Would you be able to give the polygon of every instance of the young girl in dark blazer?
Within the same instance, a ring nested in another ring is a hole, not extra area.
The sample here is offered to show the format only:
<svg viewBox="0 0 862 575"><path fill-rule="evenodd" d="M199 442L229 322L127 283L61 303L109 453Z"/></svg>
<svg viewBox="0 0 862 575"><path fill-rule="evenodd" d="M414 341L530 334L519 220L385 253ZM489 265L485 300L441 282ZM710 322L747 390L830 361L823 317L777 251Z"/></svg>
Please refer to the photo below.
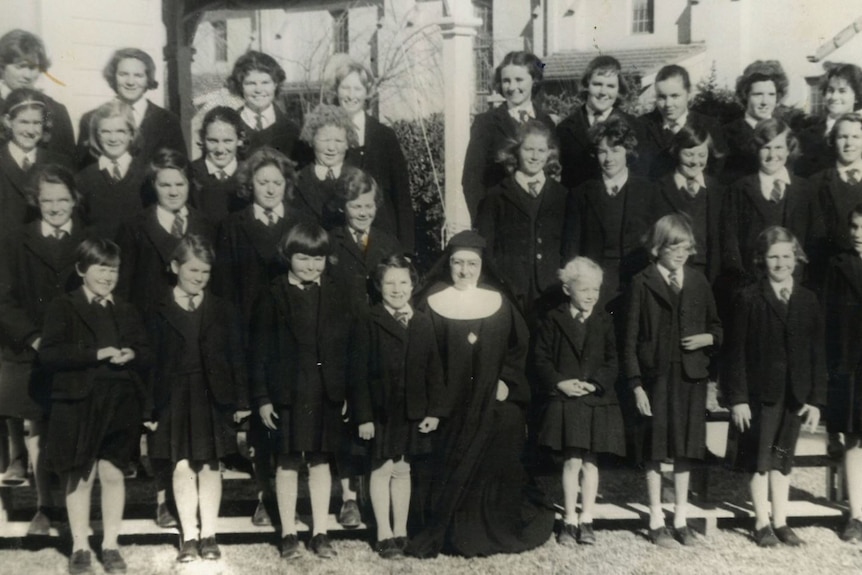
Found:
<svg viewBox="0 0 862 575"><path fill-rule="evenodd" d="M533 352L534 360L546 406L538 443L552 450L563 462L562 480L565 515L558 541L562 545L594 544L593 517L599 481L596 455L602 452L623 456L625 449L623 422L615 390L618 367L614 328L611 316L597 307L603 273L599 266L587 258L576 257L559 270L559 278L569 300L550 312L540 325ZM579 489L582 497L582 510L580 516L575 512Z"/></svg>
<svg viewBox="0 0 862 575"><path fill-rule="evenodd" d="M132 144L137 132L130 105L119 101L113 101L102 105L91 114L87 130L89 134L88 141L98 160L79 171L76 177L76 185L82 192L82 214L86 223L101 237L115 238L121 222L133 216L143 208L153 203L153 199L145 188L146 174L146 162L150 159L133 152Z"/></svg>
<svg viewBox="0 0 862 575"><path fill-rule="evenodd" d="M347 298L331 279L323 275L331 245L326 232L316 224L301 221L295 225L279 243L279 253L289 268L288 272L275 279L258 301L253 312L251 331L251 396L266 427L276 437L278 460L276 476L276 492L282 529L281 552L283 558L293 559L301 555L295 521L299 468L307 462L312 513L311 551L324 559L336 555L327 536L328 509L331 492L330 460L337 451L343 435L342 410L347 396L348 374L355 373L357 331Z"/></svg>
<svg viewBox="0 0 862 575"><path fill-rule="evenodd" d="M790 174L786 167L788 160L797 154L798 145L793 133L783 121L778 119L766 119L758 123L751 139L758 163L758 170L738 180L729 188L723 219L724 250L722 264L727 272L736 278L740 287L754 280L757 274L754 265L754 251L759 233L767 227L776 225L786 227L799 239L805 249L816 250L823 235L822 224L816 199L807 182Z"/></svg>
<svg viewBox="0 0 862 575"><path fill-rule="evenodd" d="M51 139L51 121L48 111L46 97L37 91L29 88L19 88L9 93L3 104L2 131L3 137L0 146L0 229L3 234L38 217L38 212L28 201L27 189L30 172L33 166L52 163L69 166L70 162L68 158L56 152L44 148L39 145Z"/></svg>
<svg viewBox="0 0 862 575"><path fill-rule="evenodd" d="M465 156L462 183L465 199L471 218L476 218L479 206L488 189L497 185L507 177L506 169L496 161L498 152L517 136L517 127L531 118L540 121L553 131L554 123L550 116L541 110L533 100L541 88L544 66L533 53L516 51L507 54L495 70L494 83L495 91L507 100L504 104L476 116L471 127L470 138Z"/></svg>
<svg viewBox="0 0 862 575"><path fill-rule="evenodd" d="M754 251L755 263L765 277L742 291L735 302L725 350L722 359L722 383L726 403L731 407L732 423L729 429L727 458L736 466L751 474L749 483L755 512L754 539L759 546L766 547L783 543L793 546L803 543L786 523L793 454L802 425L814 432L820 417L820 409L826 403L827 373L825 360L823 316L816 295L799 284L792 273L797 264L806 260L801 244L788 229L772 225L758 236Z"/></svg>
<svg viewBox="0 0 862 575"><path fill-rule="evenodd" d="M51 373L51 417L46 446L48 467L61 475L66 492L66 505L72 537L72 552L69 562L69 573L91 572L91 554L88 542L91 492L97 473L101 484L101 511L103 527L102 562L107 573L125 572L126 565L118 549L117 540L122 520L125 497L123 472L139 439L144 412L145 387L141 375L153 362L147 334L136 308L114 296L120 262L119 247L108 239L85 239L76 250L76 271L83 281L82 288L53 300L46 309L39 359Z"/></svg>
<svg viewBox="0 0 862 575"><path fill-rule="evenodd" d="M237 450L233 425L250 415L248 407L245 356L241 343L239 319L230 303L205 291L209 279L214 253L209 242L201 236L190 234L180 240L171 257L170 266L177 278L175 287L154 309L149 321L149 330L156 358L151 381L152 420L144 424L154 432L150 454L152 458L168 460L173 463L173 490L180 521L182 540L177 562L190 562L199 556L212 560L221 556L215 537L222 489L219 459Z"/></svg>
<svg viewBox="0 0 862 575"><path fill-rule="evenodd" d="M562 264L563 234L569 192L555 180L560 168L557 149L550 129L543 122L529 120L518 128L518 138L500 153L499 158L511 175L489 191L479 207L476 223L480 234L487 240L488 256L492 259L530 325L534 325L541 310L540 299L558 291L556 272Z"/></svg>
<svg viewBox="0 0 862 575"><path fill-rule="evenodd" d="M654 263L636 276L630 289L625 340L625 375L633 392L637 409L641 417L636 457L645 464L650 513L649 539L659 547L675 547L675 539L684 545L696 544L695 534L687 525L688 490L692 461L704 459L706 436L705 420L707 385L711 356L721 345L722 331L710 285L705 276L685 263L696 249L694 234L684 214L670 214L659 219L645 239ZM661 461L673 458L675 503L673 535L666 527L661 502Z"/></svg>
<svg viewBox="0 0 862 575"><path fill-rule="evenodd" d="M190 167L191 189L189 203L204 214L213 224L218 224L231 213L239 211L248 205L248 198L241 196L239 183L236 176L239 160L247 145L243 123L238 113L231 108L219 106L208 111L204 117L200 131L200 141L204 152L204 156L192 162Z"/></svg>
<svg viewBox="0 0 862 575"><path fill-rule="evenodd" d="M398 253L380 260L373 273L375 287L382 295L382 302L372 308L361 335L367 348L367 372L357 377L351 395L353 412L360 423L358 430L359 437L371 442L371 466L370 491L377 527L377 541L376 550L381 557L389 559L401 556L407 543L407 525L411 494L410 464L413 457L430 454L432 447L430 432L436 430L440 419L448 414L442 366L430 317L412 307L410 301L418 277L409 259Z"/></svg>
<svg viewBox="0 0 862 575"><path fill-rule="evenodd" d="M174 281L170 269L171 256L182 237L188 234L200 235L210 241L214 234L213 226L201 213L187 205L189 193L188 166L184 154L173 150L163 149L156 152L148 167L148 180L156 193L157 203L122 223L117 236L117 242L124 254L124 264L121 269L117 289L118 293L139 308L144 315L169 292Z"/></svg>
<svg viewBox="0 0 862 575"><path fill-rule="evenodd" d="M826 358L829 375L826 417L828 431L833 434L844 433L844 465L849 505L848 521L841 535L842 540L854 542L862 541L862 369L862 349L859 344L862 339L862 202L851 210L847 219L851 248L833 256L830 261L825 283L824 296L826 339Z"/></svg>
<svg viewBox="0 0 862 575"><path fill-rule="evenodd" d="M43 464L49 385L37 356L41 343L46 307L50 301L77 287L81 280L75 272L74 250L86 234L82 225L73 215L80 196L75 188L72 173L58 164L46 164L33 169L27 198L42 216L39 220L16 229L5 237L0 252L0 341L2 345L2 363L0 367L0 415L7 417L10 448L10 465L3 478L5 483L26 481L27 453L33 469L37 500L37 511L30 524L28 534L47 535L50 524L50 498L48 477Z"/></svg>

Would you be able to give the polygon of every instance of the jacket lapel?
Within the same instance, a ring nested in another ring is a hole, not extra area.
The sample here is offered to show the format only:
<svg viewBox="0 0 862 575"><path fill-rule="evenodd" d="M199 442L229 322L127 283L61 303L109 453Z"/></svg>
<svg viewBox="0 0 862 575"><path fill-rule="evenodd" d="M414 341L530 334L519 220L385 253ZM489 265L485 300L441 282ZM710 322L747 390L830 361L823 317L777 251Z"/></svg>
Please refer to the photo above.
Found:
<svg viewBox="0 0 862 575"><path fill-rule="evenodd" d="M8 149L8 145L2 145L0 148L0 169L6 176L15 189L15 192L22 196L26 196L24 192L26 185L27 175L15 161L12 157Z"/></svg>
<svg viewBox="0 0 862 575"><path fill-rule="evenodd" d="M408 336L408 331L397 321L392 316L381 304L373 307L369 313L369 317L384 330L388 333L397 338L400 342L404 342Z"/></svg>
<svg viewBox="0 0 862 575"><path fill-rule="evenodd" d="M504 180L503 185L502 198L507 202L511 204L524 214L525 216L529 217L529 210L525 203L527 193L522 189L513 176ZM547 186L547 180L543 187Z"/></svg>
<svg viewBox="0 0 862 575"><path fill-rule="evenodd" d="M768 280L764 279L761 284L762 294L776 315L786 325L788 321L788 316L792 305L784 306L777 297ZM791 304L793 298L791 293Z"/></svg>
<svg viewBox="0 0 862 575"><path fill-rule="evenodd" d="M176 245L176 239L169 233L161 227L156 214L156 208L154 207L144 214L143 232L147 237L156 250L162 260L162 264L166 267L170 264L171 257Z"/></svg>
<svg viewBox="0 0 862 575"><path fill-rule="evenodd" d="M792 221L793 215L799 204L802 199L801 197L804 192L800 190L800 180L795 176L791 176L791 183L786 187L785 194L785 213L786 222Z"/></svg>
<svg viewBox="0 0 862 575"><path fill-rule="evenodd" d="M767 215L764 210L764 202L760 188L759 178L755 174L754 176L750 176L745 179L742 192L746 197L751 206L759 215L762 220L767 220Z"/></svg>
<svg viewBox="0 0 862 575"><path fill-rule="evenodd" d="M579 347L578 338L576 332L575 320L571 315L568 308L568 304L564 304L551 312L554 321L560 328L571 348L580 360L583 351L586 347L586 335L583 342L583 348ZM592 313L583 326L586 333L588 332L587 327L587 323L594 318Z"/></svg>
<svg viewBox="0 0 862 575"><path fill-rule="evenodd" d="M95 335L96 333L96 327L94 323L93 310L91 305L88 301L82 287L72 293L72 299L73 307L89 330Z"/></svg>
<svg viewBox="0 0 862 575"><path fill-rule="evenodd" d="M650 265L645 271L645 284L658 298L666 307L671 308L674 306L668 296L668 287L659 271L655 265Z"/></svg>
<svg viewBox="0 0 862 575"><path fill-rule="evenodd" d="M845 277L848 283L852 288L858 299L862 300L862 259L858 255L842 254L836 260L836 266Z"/></svg>
<svg viewBox="0 0 862 575"><path fill-rule="evenodd" d="M344 247L345 251L360 264L364 269L366 258L366 252L363 251L356 242L351 232L345 227L334 229L331 233L336 244L340 242ZM371 241L371 233L369 232L368 236L369 248Z"/></svg>
<svg viewBox="0 0 862 575"><path fill-rule="evenodd" d="M686 210L686 206L683 204L679 189L677 187L673 174L671 173L663 177L660 181L660 192L666 200L673 208L676 212L682 212Z"/></svg>

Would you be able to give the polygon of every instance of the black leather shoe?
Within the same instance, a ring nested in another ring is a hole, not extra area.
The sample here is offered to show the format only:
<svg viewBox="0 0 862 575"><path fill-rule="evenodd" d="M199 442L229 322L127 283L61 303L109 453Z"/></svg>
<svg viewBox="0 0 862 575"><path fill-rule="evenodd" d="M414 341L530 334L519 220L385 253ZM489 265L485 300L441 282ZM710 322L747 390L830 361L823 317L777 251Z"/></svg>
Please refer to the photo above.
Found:
<svg viewBox="0 0 862 575"><path fill-rule="evenodd" d="M674 535L676 540L685 546L692 546L697 545L698 539L694 531L689 526L685 526L681 528L674 528Z"/></svg>
<svg viewBox="0 0 862 575"><path fill-rule="evenodd" d="M338 516L338 521L345 529L353 529L358 528L361 524L361 514L357 502L354 500L348 500L343 503Z"/></svg>
<svg viewBox="0 0 862 575"><path fill-rule="evenodd" d="M577 540L579 544L586 545L592 545L596 543L596 539L594 531L592 522L588 523L581 523L578 530L578 536Z"/></svg>
<svg viewBox="0 0 862 575"><path fill-rule="evenodd" d="M320 557L326 559L335 557L337 553L331 544L327 535L323 533L321 533L312 537L310 544L311 551Z"/></svg>
<svg viewBox="0 0 862 575"><path fill-rule="evenodd" d="M217 560L221 558L221 553L218 545L215 536L211 536L202 539L200 543L200 554L203 559L208 560Z"/></svg>
<svg viewBox="0 0 862 575"><path fill-rule="evenodd" d="M851 542L853 541L858 542L862 541L862 522L858 519L851 519L848 522L841 534L840 538L845 541Z"/></svg>
<svg viewBox="0 0 862 575"><path fill-rule="evenodd" d="M297 558L301 555L301 545L296 534L293 534L282 537L280 553L282 558L289 560Z"/></svg>
<svg viewBox="0 0 862 575"><path fill-rule="evenodd" d="M118 549L102 549L102 561L103 567L106 573L125 573L127 569L126 563L120 553Z"/></svg>
<svg viewBox="0 0 862 575"><path fill-rule="evenodd" d="M182 563L186 563L194 561L199 558L200 554L199 549L199 544L198 540L195 539L182 542L176 561Z"/></svg>
<svg viewBox="0 0 862 575"><path fill-rule="evenodd" d="M649 530L649 538L652 543L661 548L677 548L677 543L666 526L662 526L658 528Z"/></svg>
<svg viewBox="0 0 862 575"><path fill-rule="evenodd" d="M90 551L80 550L73 552L69 559L68 570L71 575L77 575L89 573L93 573L91 555Z"/></svg>
<svg viewBox="0 0 862 575"><path fill-rule="evenodd" d="M176 518L171 511L167 503L161 503L157 505L156 518L156 524L161 528L170 528L177 527L178 523Z"/></svg>
<svg viewBox="0 0 862 575"><path fill-rule="evenodd" d="M779 545L780 542L770 524L766 526L755 531L753 535L754 539L758 546L763 547L773 547Z"/></svg>
<svg viewBox="0 0 862 575"><path fill-rule="evenodd" d="M253 525L258 526L268 526L272 525L272 521L265 504L264 501L260 500L257 506L253 515L252 520Z"/></svg>
<svg viewBox="0 0 862 575"><path fill-rule="evenodd" d="M775 529L774 532L779 541L789 546L799 546L804 543L789 526L785 525Z"/></svg>
<svg viewBox="0 0 862 575"><path fill-rule="evenodd" d="M564 546L577 546L577 533L578 527L572 524L564 523L557 538L557 544Z"/></svg>
<svg viewBox="0 0 862 575"><path fill-rule="evenodd" d="M395 559L403 557L404 554L402 549L398 545L394 537L377 542L376 550L379 556L384 559Z"/></svg>

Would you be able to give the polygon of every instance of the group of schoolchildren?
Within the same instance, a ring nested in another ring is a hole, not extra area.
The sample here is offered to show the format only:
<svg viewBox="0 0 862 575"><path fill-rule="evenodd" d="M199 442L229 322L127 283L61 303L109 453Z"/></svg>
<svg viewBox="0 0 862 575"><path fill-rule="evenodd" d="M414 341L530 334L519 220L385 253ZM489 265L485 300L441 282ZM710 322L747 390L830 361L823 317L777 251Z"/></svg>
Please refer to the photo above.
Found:
<svg viewBox="0 0 862 575"><path fill-rule="evenodd" d="M280 553L287 560L302 555L295 517L301 471L306 465L313 526L308 548L323 559L337 554L326 534L334 470L345 494L338 520L354 528L361 522L350 479L369 472L378 553L387 559L404 555L411 498L411 462L434 449L434 433L448 412L443 370L431 321L410 299L419 279L411 260L413 228L402 177L379 167L404 161L393 133L385 146L371 145L371 135L385 128L364 113L371 76L355 62L336 73L337 104L322 104L305 116L301 130L273 103L285 73L269 55L251 51L239 58L227 83L244 107L208 110L199 131L203 157L188 165L178 119L144 98L156 86L153 60L138 49L116 50L104 72L117 97L83 116L76 146L66 108L31 87L48 62L40 39L19 29L0 38L0 86L5 142L0 148L0 214L7 233L0 254L0 411L8 422L11 463L3 480L23 479L30 460L39 507L29 532L46 534L51 524L50 471L61 477L72 540L69 572L90 573L89 520L93 481L99 476L104 535L101 559L107 573L127 570L116 540L124 514L124 475L145 427L156 476L159 524L170 524L172 491L181 532L178 562L220 558L216 537L223 460L237 452L236 429L247 421L260 497L255 523L270 521L265 503L274 496L281 528ZM627 89L618 61L597 57L584 75L585 104L557 125L535 103L543 67L531 53L513 52L497 68L495 82L506 103L475 118L465 161L464 193L476 227L487 243L483 255L531 329L532 444L552 451L561 464L565 511L560 544L592 544L600 455L630 456L646 469L650 539L660 547L698 543L685 518L690 470L705 457L707 383L717 377L732 418L728 456L750 475L758 545L801 544L785 521L793 453L801 426L816 427L827 405L830 432L843 433L851 512L843 538L862 540L862 404L858 396L858 330L862 320L862 117L853 112L862 96L862 71L850 64L830 69L824 87L829 115L800 139L773 113L788 84L778 62L754 62L738 82L745 119L725 127L687 110L691 85L686 69L669 65L656 75L656 111L634 119L617 108ZM673 460L675 496L673 530L665 527L659 466ZM801 140L816 171L808 181L794 174L791 162Z"/></svg>

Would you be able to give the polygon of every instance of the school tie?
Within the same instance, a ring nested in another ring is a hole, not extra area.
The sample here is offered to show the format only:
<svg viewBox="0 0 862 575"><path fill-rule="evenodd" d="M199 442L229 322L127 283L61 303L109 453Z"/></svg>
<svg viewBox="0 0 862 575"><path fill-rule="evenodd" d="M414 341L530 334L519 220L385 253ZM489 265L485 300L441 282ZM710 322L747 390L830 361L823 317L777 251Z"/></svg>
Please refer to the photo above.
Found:
<svg viewBox="0 0 862 575"><path fill-rule="evenodd" d="M195 295L187 295L188 299L187 311L191 312L195 311L197 307L195 303Z"/></svg>
<svg viewBox="0 0 862 575"><path fill-rule="evenodd" d="M364 252L367 248L368 240L367 234L368 233L356 230L352 230L353 237L356 243Z"/></svg>
<svg viewBox="0 0 862 575"><path fill-rule="evenodd" d="M112 164L112 168L111 175L112 179L116 182L120 181L122 178L122 174L120 170L118 161L113 159Z"/></svg>
<svg viewBox="0 0 862 575"><path fill-rule="evenodd" d="M399 322L399 323L403 328L407 329L409 324L409 313L406 311L395 311L393 315L394 319Z"/></svg>
<svg viewBox="0 0 862 575"><path fill-rule="evenodd" d="M786 287L782 287L779 291L779 298L782 304L787 305L789 304L789 300L791 295L790 289Z"/></svg>
<svg viewBox="0 0 862 575"><path fill-rule="evenodd" d="M328 181L334 181L336 178L334 172L332 168L328 168L325 176L325 180Z"/></svg>
<svg viewBox="0 0 862 575"><path fill-rule="evenodd" d="M541 191L541 183L537 179L528 183L528 191L531 196L535 198L538 197Z"/></svg>
<svg viewBox="0 0 862 575"><path fill-rule="evenodd" d="M526 110L520 110L518 113L519 117L519 121L522 125L524 124L530 119L529 114Z"/></svg>
<svg viewBox="0 0 862 575"><path fill-rule="evenodd" d="M676 134L679 130L680 126L678 120L667 120L665 123L665 131L669 134L667 135L672 135Z"/></svg>
<svg viewBox="0 0 862 575"><path fill-rule="evenodd" d="M772 190L770 196L770 201L774 203L778 203L783 199L784 191L784 182L776 179L773 184Z"/></svg>
<svg viewBox="0 0 862 575"><path fill-rule="evenodd" d="M698 183L695 178L691 178L686 180L686 191L690 197L695 198L699 191L700 187Z"/></svg>
<svg viewBox="0 0 862 575"><path fill-rule="evenodd" d="M264 208L264 214L267 220L266 224L269 228L276 224L276 218L274 212L272 208Z"/></svg>
<svg viewBox="0 0 862 575"><path fill-rule="evenodd" d="M675 295L679 294L682 288L679 282L679 278L677 276L677 271L675 270L670 272L668 277L669 283L671 289Z"/></svg>
<svg viewBox="0 0 862 575"><path fill-rule="evenodd" d="M29 171L33 164L28 156L25 155L22 161L21 165L22 171L26 172Z"/></svg>
<svg viewBox="0 0 862 575"><path fill-rule="evenodd" d="M302 281L300 285L296 287L304 291L308 291L313 289L317 287L317 283L313 281Z"/></svg>
<svg viewBox="0 0 862 575"><path fill-rule="evenodd" d="M575 338L575 343L578 350L582 350L584 345L586 333L585 330L585 324L586 318L584 312L579 309L574 317L575 323L575 328L574 332Z"/></svg>
<svg viewBox="0 0 862 575"><path fill-rule="evenodd" d="M617 196L620 190L619 186L615 185L611 186L605 187L609 196L613 198Z"/></svg>
<svg viewBox="0 0 862 575"><path fill-rule="evenodd" d="M101 307L106 308L110 302L103 296L95 295L92 300L91 304Z"/></svg>
<svg viewBox="0 0 862 575"><path fill-rule="evenodd" d="M67 234L68 233L64 230L59 228L55 228L53 232L52 237L56 239L57 240L61 240L65 238Z"/></svg>
<svg viewBox="0 0 862 575"><path fill-rule="evenodd" d="M171 229L171 235L177 238L182 238L184 234L184 226L185 222L179 212L176 212L174 220Z"/></svg>
<svg viewBox="0 0 862 575"><path fill-rule="evenodd" d="M855 169L850 169L845 172L847 184L851 185L855 185L860 182L859 175L859 170L854 168Z"/></svg>
<svg viewBox="0 0 862 575"><path fill-rule="evenodd" d="M264 129L263 124L263 120L262 115L263 114L257 113L255 117L256 117L255 130L257 131L261 131Z"/></svg>
<svg viewBox="0 0 862 575"><path fill-rule="evenodd" d="M228 177L227 173L223 170L221 169L219 170L218 170L216 174L216 178L220 181L226 180Z"/></svg>

